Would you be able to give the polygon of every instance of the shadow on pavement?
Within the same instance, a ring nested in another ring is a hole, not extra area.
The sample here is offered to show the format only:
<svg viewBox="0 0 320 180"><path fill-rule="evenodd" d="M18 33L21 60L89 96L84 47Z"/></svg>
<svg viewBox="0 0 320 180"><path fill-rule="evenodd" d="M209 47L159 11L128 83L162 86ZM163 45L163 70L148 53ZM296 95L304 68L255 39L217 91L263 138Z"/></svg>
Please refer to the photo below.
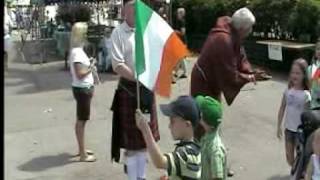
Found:
<svg viewBox="0 0 320 180"><path fill-rule="evenodd" d="M44 156L35 158L19 166L18 169L22 171L34 172L43 171L51 168L63 166L78 161L71 160L72 156L70 154L66 153L63 153L61 154L49 156Z"/></svg>
<svg viewBox="0 0 320 180"><path fill-rule="evenodd" d="M30 66L30 68L12 67L9 66L9 71L5 78L5 87L13 87L18 88L16 94L30 94L44 92L59 90L64 89L71 89L71 85L72 79L71 75L69 71L64 70L63 63L50 63L42 65ZM117 81L119 76L112 74L102 73L99 74L101 83L105 83L112 81Z"/></svg>
<svg viewBox="0 0 320 180"><path fill-rule="evenodd" d="M277 175L279 176L274 176L268 179L269 180L290 180L290 176L289 175L285 176L281 176Z"/></svg>

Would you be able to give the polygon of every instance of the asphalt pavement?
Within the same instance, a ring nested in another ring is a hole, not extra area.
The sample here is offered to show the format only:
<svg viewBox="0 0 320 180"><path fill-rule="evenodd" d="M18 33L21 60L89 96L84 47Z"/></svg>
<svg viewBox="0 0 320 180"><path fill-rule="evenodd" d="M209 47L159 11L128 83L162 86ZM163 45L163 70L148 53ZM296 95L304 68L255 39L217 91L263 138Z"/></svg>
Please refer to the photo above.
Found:
<svg viewBox="0 0 320 180"><path fill-rule="evenodd" d="M92 106L92 117L86 129L86 145L95 152L99 161L92 163L81 163L70 156L78 152L74 133L75 113L75 103L70 86L71 80L70 73L63 70L64 66L63 62L56 62L39 65L32 65L24 63L19 57L9 62L9 72L5 79L5 180L121 180L126 178L123 172L123 165L110 162L110 151L112 120L112 114L110 108L118 77L110 74L101 74L102 85L96 86ZM259 82L256 86L249 84L243 88L233 105L229 107L224 103L224 114L222 132L223 140L228 148L228 158L232 168L236 173L234 180L288 180L289 168L286 163L284 151L284 142L277 139L276 134L277 113L283 92L286 87L286 76L280 73L273 73L273 79L265 82ZM167 119L158 111L161 139L159 144L163 152L167 152L173 149L174 142L171 137ZM168 99L157 97L157 103L166 103L180 95L184 95L189 93L190 78L180 80L173 87L172 97ZM155 169L149 161L147 179L158 179L164 172ZM189 73L196 58L192 58L188 63Z"/></svg>

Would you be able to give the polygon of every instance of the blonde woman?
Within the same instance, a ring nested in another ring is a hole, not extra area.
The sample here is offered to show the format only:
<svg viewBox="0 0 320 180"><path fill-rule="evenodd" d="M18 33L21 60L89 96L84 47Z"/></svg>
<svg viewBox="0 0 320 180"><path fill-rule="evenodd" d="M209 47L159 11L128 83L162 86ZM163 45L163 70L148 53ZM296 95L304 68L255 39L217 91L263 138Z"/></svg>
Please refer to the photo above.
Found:
<svg viewBox="0 0 320 180"><path fill-rule="evenodd" d="M85 44L88 27L86 23L78 22L73 25L71 35L71 44L69 60L70 64L70 68L72 76L72 86L73 94L77 104L76 106L77 110L77 120L75 126L75 131L78 144L79 151L80 161L83 162L92 162L96 161L92 151L85 149L85 142L84 138L86 122L90 119L90 114L91 100L93 95L94 89L94 81L93 72L95 71L95 67L93 63L91 63L89 58L83 49Z"/></svg>

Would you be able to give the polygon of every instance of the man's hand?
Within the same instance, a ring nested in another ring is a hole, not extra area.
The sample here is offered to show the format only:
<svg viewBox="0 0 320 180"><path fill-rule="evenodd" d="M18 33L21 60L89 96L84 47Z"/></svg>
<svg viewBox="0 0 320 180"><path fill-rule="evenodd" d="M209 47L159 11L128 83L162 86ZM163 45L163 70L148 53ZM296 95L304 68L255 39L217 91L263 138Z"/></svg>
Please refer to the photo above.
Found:
<svg viewBox="0 0 320 180"><path fill-rule="evenodd" d="M249 81L253 83L255 84L253 85L257 85L256 79L254 74L250 74L249 77Z"/></svg>
<svg viewBox="0 0 320 180"><path fill-rule="evenodd" d="M148 123L147 119L144 116L140 109L137 109L136 112L135 117L136 121L136 125L143 133L148 127L149 129L148 124Z"/></svg>

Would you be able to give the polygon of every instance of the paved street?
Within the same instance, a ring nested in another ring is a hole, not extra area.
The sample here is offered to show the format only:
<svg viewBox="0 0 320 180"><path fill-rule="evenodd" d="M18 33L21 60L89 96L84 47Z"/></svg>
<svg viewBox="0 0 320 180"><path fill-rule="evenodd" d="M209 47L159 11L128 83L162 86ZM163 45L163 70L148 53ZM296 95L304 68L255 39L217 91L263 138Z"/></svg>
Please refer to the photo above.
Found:
<svg viewBox="0 0 320 180"><path fill-rule="evenodd" d="M109 110L117 82L116 76L106 74L100 75L103 83L96 88L92 106L92 119L88 125L86 133L87 144L96 154L98 161L94 163L80 163L69 157L77 152L74 132L75 112L75 102L70 87L71 77L68 71L63 71L63 61L40 65L28 65L18 59L9 63L9 73L5 78L5 180L121 180L126 178L123 173L123 166L115 163L111 163L110 156L111 131L112 123L112 114ZM246 86L237 98L232 107L224 106L223 139L230 150L228 157L233 168L236 172L235 180L287 180L289 169L286 164L283 141L276 140L276 129L277 113L282 93L286 86L285 77L279 74L272 74L275 79L264 82L259 82L257 86L250 85ZM159 119L161 138L159 144L163 152L169 151L174 147L168 127L168 120L159 112ZM189 85L189 79L179 80L173 88L173 98L188 93ZM147 179L158 179L162 172L155 169L153 165L149 162ZM165 99L158 98L158 103L169 102ZM189 67L190 69L194 61L190 60Z"/></svg>

